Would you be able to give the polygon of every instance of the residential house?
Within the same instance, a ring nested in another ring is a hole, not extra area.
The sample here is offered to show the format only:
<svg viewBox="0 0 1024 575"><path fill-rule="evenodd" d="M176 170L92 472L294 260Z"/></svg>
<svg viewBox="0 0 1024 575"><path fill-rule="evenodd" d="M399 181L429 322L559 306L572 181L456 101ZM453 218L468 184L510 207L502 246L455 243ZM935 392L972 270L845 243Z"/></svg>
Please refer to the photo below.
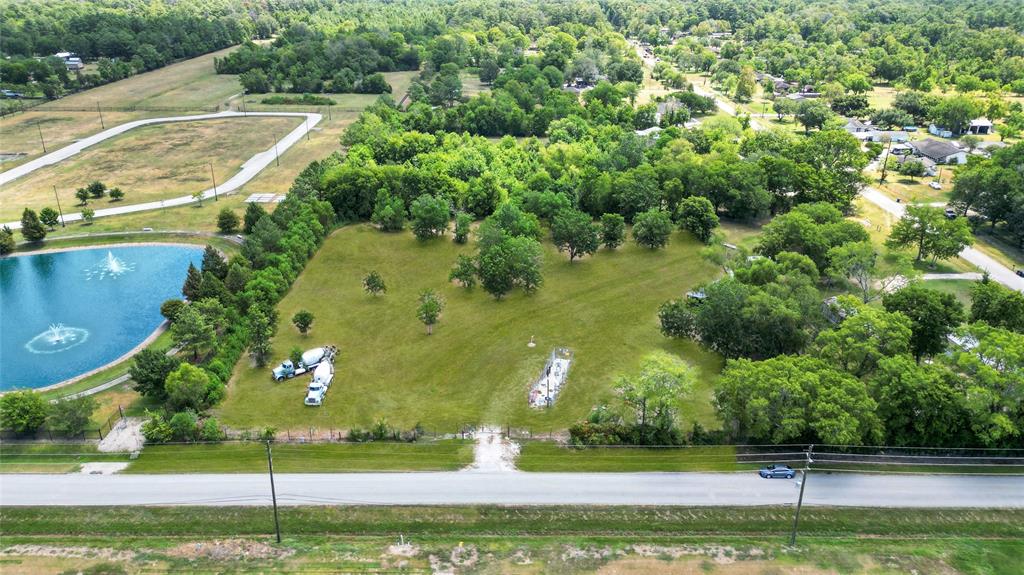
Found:
<svg viewBox="0 0 1024 575"><path fill-rule="evenodd" d="M909 154L897 155L896 158L897 163L901 165L909 161L917 161L921 162L924 168L924 176L933 177L937 175L938 169L936 162L928 157L923 156L919 157Z"/></svg>
<svg viewBox="0 0 1024 575"><path fill-rule="evenodd" d="M84 64L81 59L73 52L59 52L53 55L62 60L69 71L76 71L84 68Z"/></svg>
<svg viewBox="0 0 1024 575"><path fill-rule="evenodd" d="M855 118L849 118L843 128L846 131L856 136L859 134L867 134L873 131L873 129L871 125Z"/></svg>
<svg viewBox="0 0 1024 575"><path fill-rule="evenodd" d="M921 157L930 159L937 164L964 164L967 160L967 155L966 151L959 148L951 143L932 139L924 139L922 140L910 142L915 154Z"/></svg>

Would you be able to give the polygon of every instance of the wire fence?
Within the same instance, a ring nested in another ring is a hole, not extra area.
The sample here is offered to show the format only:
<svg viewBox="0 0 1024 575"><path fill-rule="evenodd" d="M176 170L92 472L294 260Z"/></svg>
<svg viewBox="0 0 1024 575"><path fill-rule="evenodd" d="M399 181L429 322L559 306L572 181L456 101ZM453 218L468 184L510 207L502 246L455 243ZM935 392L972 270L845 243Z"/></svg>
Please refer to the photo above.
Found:
<svg viewBox="0 0 1024 575"><path fill-rule="evenodd" d="M7 441L13 440L23 442L50 442L74 440L78 441L93 440L103 440L125 416L122 406L118 405L117 410L98 426L94 427L90 426L78 434L70 434L66 432L51 429L45 426L40 428L33 432L24 433L9 429L0 429L0 440Z"/></svg>

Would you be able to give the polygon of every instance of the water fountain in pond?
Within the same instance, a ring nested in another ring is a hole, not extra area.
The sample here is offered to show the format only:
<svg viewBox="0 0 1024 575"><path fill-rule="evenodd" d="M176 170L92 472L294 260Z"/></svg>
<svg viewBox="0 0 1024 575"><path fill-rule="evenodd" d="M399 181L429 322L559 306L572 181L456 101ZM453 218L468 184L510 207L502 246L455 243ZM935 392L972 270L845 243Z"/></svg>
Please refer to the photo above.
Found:
<svg viewBox="0 0 1024 575"><path fill-rule="evenodd" d="M114 256L112 252L108 250L106 257L98 264L92 268L86 271L86 279L90 280L94 278L101 279L117 277L125 273L134 269L134 266L125 262L118 257Z"/></svg>
<svg viewBox="0 0 1024 575"><path fill-rule="evenodd" d="M89 332L85 329L65 326L63 323L49 324L48 329L34 337L25 344L26 349L33 353L40 354L48 354L57 353L80 345L88 339Z"/></svg>

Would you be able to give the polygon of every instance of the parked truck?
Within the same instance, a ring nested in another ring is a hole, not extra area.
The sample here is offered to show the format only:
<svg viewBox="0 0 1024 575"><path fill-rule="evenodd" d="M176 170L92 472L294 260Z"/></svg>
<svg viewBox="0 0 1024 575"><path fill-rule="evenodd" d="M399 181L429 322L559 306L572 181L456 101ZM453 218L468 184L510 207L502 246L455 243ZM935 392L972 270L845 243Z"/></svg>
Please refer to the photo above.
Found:
<svg viewBox="0 0 1024 575"><path fill-rule="evenodd" d="M304 403L308 406L321 406L334 377L334 365L329 361L322 361L314 371L313 376L307 388L307 394Z"/></svg>
<svg viewBox="0 0 1024 575"><path fill-rule="evenodd" d="M308 350L302 354L300 362L296 365L290 358L284 361L272 370L273 378L277 381L281 381L311 372L319 365L323 362L332 362L336 353L336 348L332 346L325 346Z"/></svg>

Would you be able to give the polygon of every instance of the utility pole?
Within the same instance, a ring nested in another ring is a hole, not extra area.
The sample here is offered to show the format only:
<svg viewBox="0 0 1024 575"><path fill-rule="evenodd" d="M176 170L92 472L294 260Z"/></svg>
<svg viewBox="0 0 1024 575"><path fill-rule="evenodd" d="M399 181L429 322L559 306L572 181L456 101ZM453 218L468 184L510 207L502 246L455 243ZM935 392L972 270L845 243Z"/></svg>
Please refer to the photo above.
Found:
<svg viewBox="0 0 1024 575"><path fill-rule="evenodd" d="M789 544L795 547L800 514L804 492L806 486L810 464L814 462L811 456L815 444L811 444L806 452L805 466L802 472L798 501L795 513L793 526Z"/></svg>
<svg viewBox="0 0 1024 575"><path fill-rule="evenodd" d="M266 440L266 448L268 460L268 465L270 481L272 495L275 529L277 542L281 544L281 536L277 505L273 471L272 453L271 451L270 440Z"/></svg>
<svg viewBox="0 0 1024 575"><path fill-rule="evenodd" d="M97 99L96 104L97 110L101 124L101 129L105 129L105 126L99 101Z"/></svg>
<svg viewBox="0 0 1024 575"><path fill-rule="evenodd" d="M275 152L276 165L279 166L279 159L278 144L278 140L275 132L274 135L275 142L274 146Z"/></svg>
<svg viewBox="0 0 1024 575"><path fill-rule="evenodd" d="M44 154L47 153L46 147L45 144L39 123L36 123L37 128L40 140Z"/></svg>
<svg viewBox="0 0 1024 575"><path fill-rule="evenodd" d="M59 196L57 192L56 186L54 184L53 188L55 196L56 201L58 206L58 210L60 215L60 219L62 227L66 227L59 200Z"/></svg>
<svg viewBox="0 0 1024 575"><path fill-rule="evenodd" d="M215 201L218 201L217 186L214 174L214 170L211 162L207 162L210 168L211 175L211 179L213 183L213 189L215 196Z"/></svg>

